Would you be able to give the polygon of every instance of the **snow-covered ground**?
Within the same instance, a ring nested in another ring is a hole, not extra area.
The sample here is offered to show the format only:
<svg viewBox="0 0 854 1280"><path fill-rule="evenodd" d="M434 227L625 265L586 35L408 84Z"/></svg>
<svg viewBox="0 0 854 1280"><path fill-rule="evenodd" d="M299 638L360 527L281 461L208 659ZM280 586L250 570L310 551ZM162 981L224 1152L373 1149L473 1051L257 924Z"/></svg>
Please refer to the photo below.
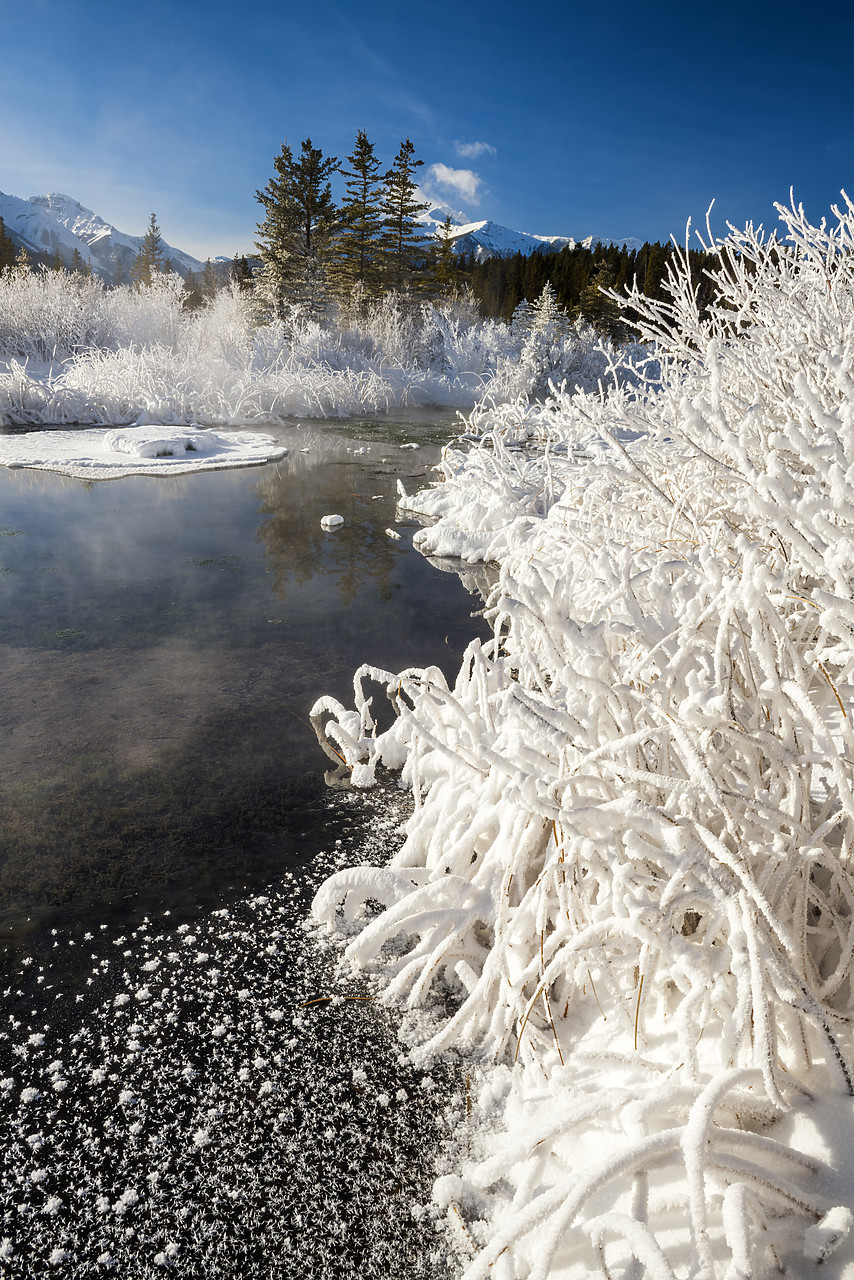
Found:
<svg viewBox="0 0 854 1280"><path fill-rule="evenodd" d="M854 1036L854 880L849 862L854 841L854 490L854 206L847 205L835 226L812 227L799 208L780 210L784 232L776 244L748 227L720 248L720 306L701 319L687 265L674 275L669 309L633 298L660 359L661 383L644 393L630 387L481 409L445 460L443 483L402 503L429 522L416 537L421 551L499 567L489 606L495 640L470 645L452 688L437 670L357 672L353 710L322 698L312 716L322 747L366 787L380 764L401 769L417 800L403 847L386 869L354 867L332 875L314 899L315 918L346 940L345 961L411 1014L412 1056L423 1064L462 1044L479 1064L480 1090L470 1097L474 1130L435 1189L467 1280L582 1280L594 1274L660 1280L758 1280L768 1274L854 1276ZM375 731L370 698L380 686L398 714L390 730Z"/></svg>
<svg viewBox="0 0 854 1280"><path fill-rule="evenodd" d="M220 433L207 429L189 429L155 425L126 427L118 430L84 429L56 431L42 430L0 436L0 464L10 468L46 470L85 479L112 479L133 475L174 475L197 471L257 465L280 459L287 454L287 449L269 435L249 431Z"/></svg>

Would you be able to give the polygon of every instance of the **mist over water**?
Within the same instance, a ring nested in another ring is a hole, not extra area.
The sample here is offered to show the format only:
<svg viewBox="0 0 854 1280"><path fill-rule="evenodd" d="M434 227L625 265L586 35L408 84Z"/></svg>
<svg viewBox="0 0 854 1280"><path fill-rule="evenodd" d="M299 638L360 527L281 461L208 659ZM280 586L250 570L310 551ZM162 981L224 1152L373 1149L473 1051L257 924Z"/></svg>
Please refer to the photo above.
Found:
<svg viewBox="0 0 854 1280"><path fill-rule="evenodd" d="M407 1063L396 1040L396 1019L371 1004L366 986L343 979L304 920L312 894L329 872L355 861L383 862L399 845L410 798L394 786L368 793L326 786L324 758L308 722L311 705L324 692L351 701L353 671L363 661L390 668L435 663L451 675L469 638L485 627L460 579L411 550L412 527L395 523L397 483L423 485L455 423L446 421L365 422L346 428L277 427L290 452L280 465L179 477L85 483L50 474L0 470L0 657L4 672L0 733L0 874L4 1021L0 1036L0 1105L4 1134L0 1189L0 1259L9 1277L49 1274L71 1280L104 1273L140 1280L172 1272L201 1280L329 1276L431 1278L449 1275L448 1249L436 1232L429 1194L440 1152L459 1129L465 1104L454 1065L421 1070ZM326 534L321 517L343 514L344 526Z"/></svg>
<svg viewBox="0 0 854 1280"><path fill-rule="evenodd" d="M414 552L406 525L398 542L384 532L395 523L396 481L422 486L456 422L448 415L437 424L364 422L356 428L279 428L290 455L276 466L161 479L132 478L91 485L50 474L0 470L0 657L4 672L0 743L0 920L7 938L93 910L125 909L132 899L190 909L200 900L214 901L232 886L267 884L284 867L306 861L328 834L330 797L323 781L324 760L307 721L312 702L325 692L349 700L354 669L364 661L393 670L434 662L452 675L465 645L484 623L470 617L478 605L453 574L441 572ZM319 521L332 511L345 517L338 531L324 532ZM399 448L413 439L424 442L417 451Z"/></svg>

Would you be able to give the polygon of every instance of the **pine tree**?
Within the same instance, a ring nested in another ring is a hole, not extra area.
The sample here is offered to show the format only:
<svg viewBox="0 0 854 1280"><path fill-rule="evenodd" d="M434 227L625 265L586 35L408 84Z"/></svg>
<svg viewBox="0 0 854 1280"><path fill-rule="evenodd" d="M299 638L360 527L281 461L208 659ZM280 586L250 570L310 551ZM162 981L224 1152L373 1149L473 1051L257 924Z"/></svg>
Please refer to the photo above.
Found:
<svg viewBox="0 0 854 1280"><path fill-rule="evenodd" d="M332 273L339 291L348 292L357 284L367 296L378 293L381 279L382 231L384 222L381 197L384 178L380 172L381 163L364 131L358 130L353 154L347 157L351 169L341 170L347 181L341 207L341 227L337 238L335 263Z"/></svg>
<svg viewBox="0 0 854 1280"><path fill-rule="evenodd" d="M566 331L569 327L570 322L566 310L559 305L556 293L551 283L547 281L544 285L539 297L532 309L532 329L540 331L545 330L547 326L555 326L558 330Z"/></svg>
<svg viewBox="0 0 854 1280"><path fill-rule="evenodd" d="M32 269L32 261L26 247L22 245L15 260L15 266L22 271L28 271Z"/></svg>
<svg viewBox="0 0 854 1280"><path fill-rule="evenodd" d="M75 274L83 274L84 270L84 261L76 245L72 253L70 268L71 272Z"/></svg>
<svg viewBox="0 0 854 1280"><path fill-rule="evenodd" d="M449 294L459 287L461 277L454 248L453 227L449 214L438 233L433 253L433 280L438 293Z"/></svg>
<svg viewBox="0 0 854 1280"><path fill-rule="evenodd" d="M203 290L201 285L194 272L190 268L185 279L185 296L183 304L185 309L189 311L197 310L203 305L204 299Z"/></svg>
<svg viewBox="0 0 854 1280"><path fill-rule="evenodd" d="M4 220L0 216L0 273L7 269L12 269L15 264L15 252L13 243L6 230Z"/></svg>
<svg viewBox="0 0 854 1280"><path fill-rule="evenodd" d="M401 146L392 168L384 177L383 211L386 229L382 237L384 276L387 287L400 291L410 288L416 282L419 272L424 279L424 269L428 254L423 230L416 221L418 214L430 207L416 199L417 185L413 176L415 170L424 163L420 160L414 160L414 147L408 137Z"/></svg>
<svg viewBox="0 0 854 1280"><path fill-rule="evenodd" d="M252 282L252 274L246 256L235 253L230 269L230 279L231 283L242 291L248 290L251 286Z"/></svg>
<svg viewBox="0 0 854 1280"><path fill-rule="evenodd" d="M545 334L550 341L564 336L571 328L571 320L566 310L559 305L555 290L550 282L546 282L536 302L532 305L525 298L515 308L511 322L511 330L518 341L522 341L534 334Z"/></svg>
<svg viewBox="0 0 854 1280"><path fill-rule="evenodd" d="M205 299L212 300L217 294L219 287L219 283L216 271L210 259L208 257L205 262L202 278L201 287L201 292Z"/></svg>
<svg viewBox="0 0 854 1280"><path fill-rule="evenodd" d="M598 265L581 295L579 308L582 318L600 332L615 340L619 340L625 335L626 325L618 304L601 290L614 288L614 270L604 258Z"/></svg>
<svg viewBox="0 0 854 1280"><path fill-rule="evenodd" d="M666 274L667 260L668 255L666 247L657 242L650 247L643 283L643 292L648 297L661 299L662 295L660 291L662 281Z"/></svg>
<svg viewBox="0 0 854 1280"><path fill-rule="evenodd" d="M326 276L333 249L333 237L340 223L332 197L330 178L340 167L336 157L326 157L306 139L303 143L297 160L286 143L274 161L274 174L263 191L256 191L256 197L265 209L265 218L258 226L259 238L257 244L264 267L264 283L276 314L284 316L287 305L300 305L311 315L320 316L326 308Z"/></svg>
<svg viewBox="0 0 854 1280"><path fill-rule="evenodd" d="M131 269L131 277L134 284L138 287L151 285L155 276L161 271L163 264L163 247L160 230L155 215L152 211L149 221L141 246Z"/></svg>

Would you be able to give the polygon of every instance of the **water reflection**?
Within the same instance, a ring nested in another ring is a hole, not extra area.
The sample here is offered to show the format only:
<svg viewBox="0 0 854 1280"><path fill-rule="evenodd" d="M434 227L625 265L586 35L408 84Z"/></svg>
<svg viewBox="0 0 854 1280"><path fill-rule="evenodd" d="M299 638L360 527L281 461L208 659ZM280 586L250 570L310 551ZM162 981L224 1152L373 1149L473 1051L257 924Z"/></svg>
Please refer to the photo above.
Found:
<svg viewBox="0 0 854 1280"><path fill-rule="evenodd" d="M309 708L321 692L347 699L355 667L366 661L391 668L434 662L452 675L459 652L482 624L470 617L474 604L454 575L441 572L411 550L411 536L392 542L383 531L394 521L397 478L413 488L439 456L437 444L406 452L398 444L412 437L412 425L370 423L357 430L282 429L290 457L274 467L166 479L136 478L91 485L48 474L0 471L0 657L5 675L0 717L0 924L12 935L51 914L72 918L109 894L214 897L230 882L267 883L283 865L305 859L329 836L321 757L306 721ZM344 527L324 534L319 519L332 510L345 516ZM453 432L450 419L434 436Z"/></svg>
<svg viewBox="0 0 854 1280"><path fill-rule="evenodd" d="M313 465L301 455L267 469L257 488L263 520L258 529L258 539L268 558L268 570L273 576L273 588L279 600L285 599L291 586L302 586L313 578L330 576L346 608L365 589L376 591L382 601L390 600L395 559L399 553L378 522L379 513L389 510L389 479L398 474L391 463L377 465L340 454L325 458L322 465ZM343 516L344 524L330 533L321 529L321 517L332 512Z"/></svg>

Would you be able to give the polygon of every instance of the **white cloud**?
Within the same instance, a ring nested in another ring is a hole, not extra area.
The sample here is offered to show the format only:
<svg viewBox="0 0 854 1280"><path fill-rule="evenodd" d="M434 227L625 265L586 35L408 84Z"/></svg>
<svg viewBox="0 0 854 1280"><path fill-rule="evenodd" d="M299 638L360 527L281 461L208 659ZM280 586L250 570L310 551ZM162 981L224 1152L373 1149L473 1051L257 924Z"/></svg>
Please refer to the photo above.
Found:
<svg viewBox="0 0 854 1280"><path fill-rule="evenodd" d="M431 189L440 188L446 191L452 191L457 195L473 203L479 203L482 179L470 169L454 169L441 163L430 165L425 172L423 184L425 191L432 194Z"/></svg>
<svg viewBox="0 0 854 1280"><path fill-rule="evenodd" d="M457 140L454 144L457 154L464 158L471 159L475 159L484 154L496 155L496 148L487 142L481 141L466 143Z"/></svg>

